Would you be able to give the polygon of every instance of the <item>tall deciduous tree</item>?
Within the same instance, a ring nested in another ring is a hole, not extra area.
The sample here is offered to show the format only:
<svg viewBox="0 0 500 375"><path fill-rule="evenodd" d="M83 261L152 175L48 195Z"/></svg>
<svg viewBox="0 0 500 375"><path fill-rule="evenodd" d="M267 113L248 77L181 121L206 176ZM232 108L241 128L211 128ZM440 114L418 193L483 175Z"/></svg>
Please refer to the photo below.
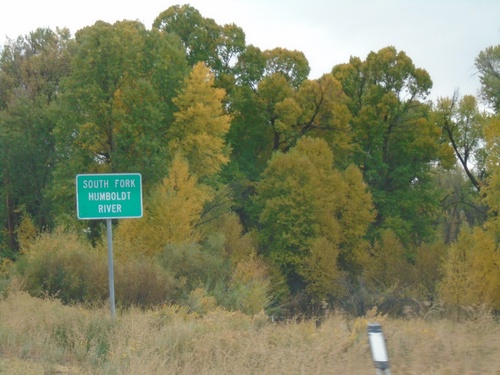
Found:
<svg viewBox="0 0 500 375"><path fill-rule="evenodd" d="M248 46L245 52L241 55L235 68L237 85L230 95L230 109L234 115L233 125L227 137L232 147L231 162L226 170L234 188L240 216L245 223L250 226L255 224L255 216L251 214L247 197L253 194L253 181L258 181L274 151L288 152L300 138L308 135L325 139L336 155L336 164L345 168L348 164L352 149L352 135L349 123L350 115L340 83L328 74L316 80L307 80L309 69L308 61L302 53L278 48L264 52L253 46Z"/></svg>
<svg viewBox="0 0 500 375"><path fill-rule="evenodd" d="M51 183L51 176L55 162L55 144L53 135L54 119L52 107L60 91L60 81L68 75L71 58L71 43L70 34L67 29L52 30L39 28L28 35L9 42L4 48L0 60L0 150L1 177L0 192L1 200L0 209L1 225L6 229L8 245L12 248L16 247L14 231L21 207L29 213L39 228L48 228L52 222L51 202L46 196L46 191Z"/></svg>
<svg viewBox="0 0 500 375"><path fill-rule="evenodd" d="M487 174L486 183L482 190L485 204L489 207L488 216L489 216L486 226L498 236L500 233L500 152L500 119L498 115L489 118L484 129L485 145L487 152L486 164Z"/></svg>
<svg viewBox="0 0 500 375"><path fill-rule="evenodd" d="M176 5L169 8L158 15L154 21L153 27L166 32L173 33L179 36L184 46L187 57L188 65L193 66L199 62L205 62L207 63L215 58L217 39L219 35L220 29L214 20L203 17L198 10L189 5Z"/></svg>
<svg viewBox="0 0 500 375"><path fill-rule="evenodd" d="M481 96L491 107L497 114L500 110L500 45L492 46L487 48L479 54L475 61L476 68L478 69L481 85Z"/></svg>
<svg viewBox="0 0 500 375"><path fill-rule="evenodd" d="M153 24L153 28L176 35L180 38L184 47L189 66L193 66L202 61L213 70L218 84L227 89L233 84L233 69L239 57L245 50L245 35L242 29L234 24L219 25L212 19L203 17L198 10L189 5L174 5L158 15Z"/></svg>
<svg viewBox="0 0 500 375"><path fill-rule="evenodd" d="M222 166L229 161L229 150L225 141L225 136L230 127L231 118L225 111L223 103L225 96L225 90L214 87L214 76L204 63L198 63L193 68L189 76L184 82L184 86L173 101L179 110L174 114L175 119L168 133L169 147L174 152L180 152L188 160L191 170L200 178L210 177L219 172Z"/></svg>
<svg viewBox="0 0 500 375"><path fill-rule="evenodd" d="M352 271L357 259L356 253L362 247L364 235L373 218L373 213L370 194L366 191L360 171L355 166L350 166L343 172L333 168L333 154L326 141L316 138L305 137L300 139L295 147L285 154L279 152L274 155L264 173L261 181L257 184L255 200L258 207L262 253L278 266L286 277L291 291L296 292L305 289L316 299L343 294L339 282L342 277L342 271Z"/></svg>
<svg viewBox="0 0 500 375"><path fill-rule="evenodd" d="M431 164L442 161L443 147L440 143L440 128L429 120L430 106L424 102L432 85L429 74L424 69L416 68L411 59L402 51L398 52L394 47L388 47L369 54L364 62L353 56L349 63L335 66L332 73L341 83L344 91L349 99L348 104L352 117L353 138L358 147L354 155L355 163L362 168L365 180L370 186L377 211L377 228L387 227L394 230L404 243L420 241L429 235L432 227L431 223L437 207L437 196L430 178Z"/></svg>
<svg viewBox="0 0 500 375"><path fill-rule="evenodd" d="M483 144L483 129L486 119L486 115L479 110L475 96L467 95L459 99L456 94L453 98L442 98L438 99L437 108L435 112L437 123L441 125L443 130L444 135L453 148L457 159L467 176L476 189L479 191L483 183L485 158Z"/></svg>
<svg viewBox="0 0 500 375"><path fill-rule="evenodd" d="M272 50L262 51L253 46L249 46L239 59L235 69L237 85L231 96L231 108L235 114L234 124L228 136L233 148L233 165L237 165L240 171L252 180L256 179L275 150L285 151L293 147L300 137L307 135L325 138L337 154L343 153L346 157L351 146L351 134L349 124L350 115L346 103L346 98L339 83L330 75L326 75L317 80L307 80L309 69L308 61L301 52L277 48Z"/></svg>
<svg viewBox="0 0 500 375"><path fill-rule="evenodd" d="M60 212L69 212L68 203L74 201L74 175L80 173L111 172L141 172L146 189L166 175L169 153L167 147L166 133L173 116L172 96L184 75L186 65L179 39L154 30L149 33L141 23L134 21L117 22L113 25L100 21L93 25L80 30L76 33L74 57L70 76L64 83L60 104L60 119L55 130L60 161L56 171L59 184L53 188L53 195L61 205Z"/></svg>

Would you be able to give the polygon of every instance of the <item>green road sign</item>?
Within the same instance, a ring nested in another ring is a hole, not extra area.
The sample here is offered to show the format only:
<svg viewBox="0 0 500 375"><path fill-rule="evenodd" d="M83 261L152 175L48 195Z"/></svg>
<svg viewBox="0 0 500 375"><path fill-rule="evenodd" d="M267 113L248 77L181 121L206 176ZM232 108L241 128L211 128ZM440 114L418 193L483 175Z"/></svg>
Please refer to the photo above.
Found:
<svg viewBox="0 0 500 375"><path fill-rule="evenodd" d="M77 215L79 219L107 219L130 218L139 218L143 216L142 193L142 185L141 174L137 173L126 173L124 174L81 174L76 176Z"/></svg>

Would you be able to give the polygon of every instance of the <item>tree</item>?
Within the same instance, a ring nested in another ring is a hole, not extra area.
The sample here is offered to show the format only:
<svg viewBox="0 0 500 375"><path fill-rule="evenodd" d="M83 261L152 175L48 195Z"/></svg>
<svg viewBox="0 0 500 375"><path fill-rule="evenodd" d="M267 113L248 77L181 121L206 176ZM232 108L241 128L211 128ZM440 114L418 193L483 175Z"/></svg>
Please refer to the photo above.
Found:
<svg viewBox="0 0 500 375"><path fill-rule="evenodd" d="M189 5L176 5L170 7L158 15L154 21L153 28L178 35L183 43L189 66L193 66L199 62L208 62L214 59L216 54L216 42L220 32L219 27L213 19L204 18L197 9Z"/></svg>
<svg viewBox="0 0 500 375"><path fill-rule="evenodd" d="M135 220L125 220L120 222L115 234L117 246L123 254L128 256L141 255L157 255L164 251L168 244L188 244L195 243L200 239L199 234L195 227L200 220L204 205L212 198L212 192L208 187L198 183L197 177L190 174L188 162L178 153L174 158L170 167L168 176L166 177L152 189L147 199L145 206L143 218Z"/></svg>
<svg viewBox="0 0 500 375"><path fill-rule="evenodd" d="M442 212L439 221L442 227L442 238L446 244L452 243L456 240L461 229L465 226L472 227L481 225L487 220L487 208L484 203L481 196L461 167L457 166L453 169L440 171L436 176L435 181L437 186L443 191L443 195L441 199L441 206Z"/></svg>
<svg viewBox="0 0 500 375"><path fill-rule="evenodd" d="M225 142L225 136L230 127L231 117L225 113L223 102L225 95L225 90L213 87L214 77L204 63L198 63L193 68L189 76L184 82L184 86L173 101L179 110L174 114L175 119L168 133L169 147L172 152L180 152L187 159L194 174L201 179L212 176L220 171L221 167L229 161L229 149Z"/></svg>
<svg viewBox="0 0 500 375"><path fill-rule="evenodd" d="M219 25L212 19L203 17L198 10L189 5L176 5L170 7L166 10L158 15L153 24L153 28L169 33L177 35L182 42L189 66L192 67L198 63L203 62L214 71L217 82L228 90L232 84L232 72L235 64L239 56L245 49L245 35L242 29L234 24Z"/></svg>
<svg viewBox="0 0 500 375"><path fill-rule="evenodd" d="M483 100L497 113L500 111L500 45L487 47L485 50L480 52L475 61L475 65L478 70L481 84L481 89L480 93Z"/></svg>
<svg viewBox="0 0 500 375"><path fill-rule="evenodd" d="M497 115L489 118L484 129L485 145L487 158L486 159L486 166L487 174L486 183L482 190L484 202L488 208L488 219L486 223L487 228L498 237L500 233L500 222L499 218L500 208L500 179L499 175L500 161L500 119Z"/></svg>
<svg viewBox="0 0 500 375"><path fill-rule="evenodd" d="M236 86L230 96L230 108L234 116L233 125L227 137L233 148L231 167L252 181L257 180L271 157L273 151L286 151L293 147L300 137L307 135L326 139L336 154L348 155L351 144L351 137L349 123L349 115L341 85L330 75L326 75L317 80L306 80L310 70L307 60L301 52L277 48L263 52L255 46L248 46L245 52L241 55L235 68L236 76Z"/></svg>
<svg viewBox="0 0 500 375"><path fill-rule="evenodd" d="M64 109L72 118L73 127L63 124L59 126L59 133L66 137L61 141L67 141L68 146L74 146L74 152L81 152L89 164L94 164L91 168L95 171L115 172L120 169L119 165L118 148L119 127L113 115L116 104L120 105L120 97L116 98L115 94L122 94L123 86L140 77L140 73L145 30L142 25L134 22L125 22L112 25L99 21L95 25L78 31L76 35L77 52L73 61L72 72L64 87ZM87 164L86 169L91 166Z"/></svg>
<svg viewBox="0 0 500 375"><path fill-rule="evenodd" d="M275 151L288 152L304 135L325 139L336 155L335 162L339 167L346 168L350 163L353 145L351 129L349 124L350 114L346 104L347 99L342 90L340 83L328 74L316 80L306 80L309 69L308 63L303 54L297 51L289 51L278 48L264 52L250 45L239 59L236 68L236 86L229 96L230 110L235 116L227 138L232 147L231 161L223 174L233 187L238 212L245 225L252 226L257 223L247 198L254 194L254 182L259 180L262 172Z"/></svg>
<svg viewBox="0 0 500 375"><path fill-rule="evenodd" d="M342 294L342 288L339 283L344 271L352 271L357 261L357 252L363 247L363 238L373 217L370 193L366 192L361 173L352 165L342 172L333 168L333 154L325 141L317 138L304 137L287 153L275 153L256 188L255 200L259 214L260 249L263 255L280 268L287 280L290 289L293 294L305 289L316 300L329 296L338 296Z"/></svg>
<svg viewBox="0 0 500 375"><path fill-rule="evenodd" d="M297 139L305 135L322 138L326 141L332 150L335 156L335 163L340 167L345 167L350 164L354 147L352 130L350 125L351 115L347 106L347 98L342 89L342 85L331 74L327 74L316 80L307 80L302 83L297 92L296 101L300 109L300 114L292 124Z"/></svg>
<svg viewBox="0 0 500 375"><path fill-rule="evenodd" d="M470 95L465 96L459 100L458 96L456 93L453 98L442 98L438 99L436 114L438 123L442 126L443 132L447 140L451 145L460 164L473 185L479 192L483 183L485 158L483 144L483 127L485 123L486 117L479 109L475 97Z"/></svg>
<svg viewBox="0 0 500 375"><path fill-rule="evenodd" d="M364 179L370 187L377 212L376 228L388 228L394 231L404 243L417 243L432 233L432 221L438 206L438 196L431 182L432 164L441 162L447 154L446 149L440 141L440 128L430 120L430 106L424 102L432 85L429 74L424 69L416 68L411 59L402 51L398 52L394 47L387 47L375 52L370 52L365 61L353 56L348 63L336 66L332 72L334 76L342 85L344 91L348 98L348 105L352 118L353 141L356 146L353 157L355 162L363 171Z"/></svg>
<svg viewBox="0 0 500 375"><path fill-rule="evenodd" d="M440 296L447 303L453 306L460 307L469 306L473 304L484 304L497 310L500 306L500 256L493 236L479 227L462 231L457 241L449 249L448 255L443 264L443 279L440 285Z"/></svg>
<svg viewBox="0 0 500 375"><path fill-rule="evenodd" d="M2 227L6 229L7 243L12 250L17 246L15 239L14 230L18 223L20 208L24 207L39 228L46 228L52 225L51 203L45 194L52 181L51 175L55 164L54 117L53 105L60 92L60 83L69 73L70 62L72 58L70 32L66 29L51 30L39 28L28 35L9 42L3 49L0 60L0 149L1 179L0 194L1 198L0 213Z"/></svg>
<svg viewBox="0 0 500 375"><path fill-rule="evenodd" d="M183 78L186 65L182 58L182 50L178 39L155 31L148 32L141 23L134 21L117 22L113 25L100 21L95 24L77 31L75 39L75 53L70 76L65 80L59 104L58 122L55 130L58 152L58 164L56 171L58 184L53 187L52 196L60 205L58 213L69 212L68 202L74 202L74 176L79 173L114 172L142 172L145 191L166 175L170 152L167 148L167 130L173 117L172 97L178 84L178 79Z"/></svg>

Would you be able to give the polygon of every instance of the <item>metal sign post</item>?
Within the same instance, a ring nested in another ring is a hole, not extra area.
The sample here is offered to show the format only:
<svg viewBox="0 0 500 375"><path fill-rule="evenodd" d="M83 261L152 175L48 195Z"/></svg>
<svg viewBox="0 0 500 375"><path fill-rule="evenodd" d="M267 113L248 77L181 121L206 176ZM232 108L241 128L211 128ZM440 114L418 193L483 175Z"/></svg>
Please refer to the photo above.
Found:
<svg viewBox="0 0 500 375"><path fill-rule="evenodd" d="M388 356L386 348L385 341L382 330L381 325L377 323L369 323L368 326L368 336L369 342L371 349L373 362L376 369L377 375L390 375L389 362Z"/></svg>
<svg viewBox="0 0 500 375"><path fill-rule="evenodd" d="M110 305L111 313L111 317L114 318L116 313L115 312L115 302L114 279L114 267L113 256L112 233L112 219L106 219L107 223L107 231L108 253L108 267L109 285Z"/></svg>
<svg viewBox="0 0 500 375"><path fill-rule="evenodd" d="M112 219L127 218L139 218L143 216L142 193L142 178L140 173L127 173L125 174L81 174L76 176L76 181L77 215L80 220L88 220L105 219L107 224L108 260L109 286L111 317L115 317L114 267L113 260L112 227Z"/></svg>

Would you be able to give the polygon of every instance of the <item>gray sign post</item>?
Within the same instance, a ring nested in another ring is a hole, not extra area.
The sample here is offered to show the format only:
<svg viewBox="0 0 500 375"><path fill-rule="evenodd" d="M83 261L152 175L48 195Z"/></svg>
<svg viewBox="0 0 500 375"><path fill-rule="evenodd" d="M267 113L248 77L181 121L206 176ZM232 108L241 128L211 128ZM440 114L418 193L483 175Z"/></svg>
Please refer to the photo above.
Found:
<svg viewBox="0 0 500 375"><path fill-rule="evenodd" d="M109 286L111 317L114 318L116 313L115 305L114 274L112 234L112 219L127 218L139 218L143 215L142 192L142 178L140 173L126 173L124 174L80 174L76 176L77 215L80 220L90 220L105 219L107 224L108 260Z"/></svg>

